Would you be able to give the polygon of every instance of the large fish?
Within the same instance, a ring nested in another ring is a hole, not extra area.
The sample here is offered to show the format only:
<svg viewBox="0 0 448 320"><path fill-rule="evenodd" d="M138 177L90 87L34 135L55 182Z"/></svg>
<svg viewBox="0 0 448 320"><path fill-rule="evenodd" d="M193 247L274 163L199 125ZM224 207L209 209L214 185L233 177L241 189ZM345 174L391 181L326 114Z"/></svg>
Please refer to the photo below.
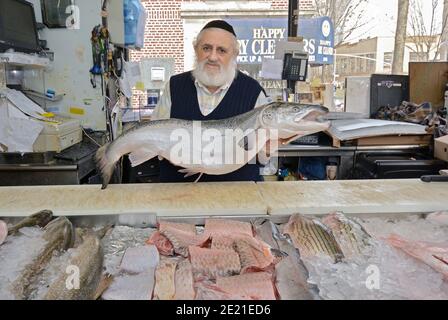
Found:
<svg viewBox="0 0 448 320"><path fill-rule="evenodd" d="M60 273L55 281L51 284L43 298L46 300L90 300L94 299L95 293L99 284L101 277L103 262L103 253L100 240L95 234L90 234L83 237L83 243L74 250L70 259ZM69 284L74 286L67 286L68 279L71 274L66 271L76 272L76 276L79 277L76 282ZM79 287L74 285L79 283ZM75 267L77 269L68 269Z"/></svg>
<svg viewBox="0 0 448 320"><path fill-rule="evenodd" d="M48 210L42 210L27 217L23 219L16 224L8 228L8 235L14 235L19 230L24 227L38 226L43 227L47 225L52 219L53 215L52 211Z"/></svg>
<svg viewBox="0 0 448 320"><path fill-rule="evenodd" d="M43 271L55 252L65 250L73 246L74 240L74 231L71 223L66 217L59 217L46 225L44 229L43 238L46 242L46 243L32 261L32 262L26 265L20 275L12 284L12 291L14 294L16 299L27 299L31 292L32 288L31 288L35 278Z"/></svg>
<svg viewBox="0 0 448 320"><path fill-rule="evenodd" d="M322 120L322 116L328 113L328 109L320 106L276 102L258 108L238 116L221 120L199 121L191 121L175 119L160 120L139 126L123 135L114 141L100 148L97 152L96 159L102 175L103 181L102 189L106 188L114 171L115 165L123 155L129 154L129 159L132 166L136 166L154 157L164 158L176 165L183 167L180 171L188 176L199 174L221 175L235 171L254 159L258 153L262 153L269 140L283 139L286 143L300 137L328 129L331 124L327 121Z"/></svg>

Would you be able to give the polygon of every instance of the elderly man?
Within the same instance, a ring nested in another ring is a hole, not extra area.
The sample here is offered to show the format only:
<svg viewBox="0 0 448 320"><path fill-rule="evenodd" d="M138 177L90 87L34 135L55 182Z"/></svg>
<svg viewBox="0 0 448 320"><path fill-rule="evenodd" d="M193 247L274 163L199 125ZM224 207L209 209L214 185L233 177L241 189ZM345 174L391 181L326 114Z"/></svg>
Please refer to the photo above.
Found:
<svg viewBox="0 0 448 320"><path fill-rule="evenodd" d="M153 120L173 118L188 120L218 120L232 117L249 111L254 108L270 102L264 90L256 80L238 71L236 59L239 53L239 47L233 27L223 20L215 20L206 24L197 37L194 46L196 57L196 65L194 70L171 77L157 106L152 117ZM199 181L260 181L259 166L255 164L248 164L236 171L225 175L203 175ZM160 182L186 182L195 181L194 177L184 178L184 174L178 172L180 168L173 165L167 159L160 162Z"/></svg>

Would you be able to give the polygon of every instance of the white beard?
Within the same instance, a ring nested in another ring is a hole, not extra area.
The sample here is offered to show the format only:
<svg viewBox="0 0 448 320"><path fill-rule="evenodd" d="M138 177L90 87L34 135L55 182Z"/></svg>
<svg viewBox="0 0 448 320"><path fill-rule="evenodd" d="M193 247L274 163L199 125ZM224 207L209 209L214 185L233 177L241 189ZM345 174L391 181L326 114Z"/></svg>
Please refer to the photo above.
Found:
<svg viewBox="0 0 448 320"><path fill-rule="evenodd" d="M205 86L210 87L220 87L224 85L232 82L236 76L237 64L235 59L233 59L226 68L219 64L219 71L215 73L210 72L205 69L205 65L209 60L204 60L198 64L196 61L196 66L192 72L194 78L198 81Z"/></svg>

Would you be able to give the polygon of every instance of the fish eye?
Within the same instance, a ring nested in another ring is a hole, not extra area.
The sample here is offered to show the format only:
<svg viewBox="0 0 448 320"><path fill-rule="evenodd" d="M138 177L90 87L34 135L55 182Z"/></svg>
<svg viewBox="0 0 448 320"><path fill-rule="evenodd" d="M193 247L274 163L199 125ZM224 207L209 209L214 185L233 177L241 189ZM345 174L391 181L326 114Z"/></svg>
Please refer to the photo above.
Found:
<svg viewBox="0 0 448 320"><path fill-rule="evenodd" d="M267 112L264 114L264 118L270 119L270 121L273 117L272 113L271 112Z"/></svg>
<svg viewBox="0 0 448 320"><path fill-rule="evenodd" d="M300 111L299 107L293 107L293 112L299 112Z"/></svg>

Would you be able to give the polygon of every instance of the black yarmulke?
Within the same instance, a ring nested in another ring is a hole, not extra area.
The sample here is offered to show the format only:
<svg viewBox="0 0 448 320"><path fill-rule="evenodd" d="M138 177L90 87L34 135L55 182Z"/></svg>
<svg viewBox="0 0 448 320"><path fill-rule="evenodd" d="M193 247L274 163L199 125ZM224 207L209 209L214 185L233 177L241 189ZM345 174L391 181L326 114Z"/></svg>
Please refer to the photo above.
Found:
<svg viewBox="0 0 448 320"><path fill-rule="evenodd" d="M231 33L236 37L236 35L233 28L230 24L225 21L221 20L213 20L206 24L201 31L208 28L219 28L227 31Z"/></svg>

